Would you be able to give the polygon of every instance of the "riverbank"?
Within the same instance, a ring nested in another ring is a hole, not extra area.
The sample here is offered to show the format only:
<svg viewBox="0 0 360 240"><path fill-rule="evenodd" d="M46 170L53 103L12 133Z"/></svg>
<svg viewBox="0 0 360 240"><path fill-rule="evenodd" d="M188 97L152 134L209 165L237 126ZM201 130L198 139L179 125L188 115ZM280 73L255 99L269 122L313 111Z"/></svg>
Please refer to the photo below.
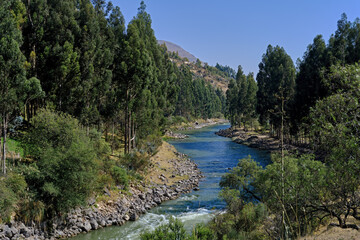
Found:
<svg viewBox="0 0 360 240"><path fill-rule="evenodd" d="M200 129L205 127L212 126L218 124L228 123L228 120L215 118L213 119L206 119L208 120L200 119L191 122L178 124L178 125L171 126L167 132L166 130L165 136L166 138L173 139L184 139L189 137L189 136L183 133L179 133L179 131L187 131L196 129Z"/></svg>
<svg viewBox="0 0 360 240"><path fill-rule="evenodd" d="M219 136L231 138L236 143L245 145L249 147L267 151L272 152L279 152L281 149L281 143L279 139L271 137L268 135L253 131L246 131L240 128L229 128L227 129L222 129L215 133ZM284 143L284 150L290 152L294 153L296 152L301 154L306 153L311 153L312 151L306 146L296 146L288 143Z"/></svg>
<svg viewBox="0 0 360 240"><path fill-rule="evenodd" d="M164 141L157 154L151 158L151 162L149 171L145 179L138 183L131 184L128 191L111 190L105 189L104 195L96 199L93 198L88 201L88 206L75 209L65 215L40 224L31 223L30 225L13 221L9 224L0 225L0 239L50 239L67 238L101 228L114 225L122 225L127 221L135 221L142 214L166 201L178 198L181 194L190 192L192 190L198 190L198 185L202 176L196 164L185 155L177 152L174 147Z"/></svg>

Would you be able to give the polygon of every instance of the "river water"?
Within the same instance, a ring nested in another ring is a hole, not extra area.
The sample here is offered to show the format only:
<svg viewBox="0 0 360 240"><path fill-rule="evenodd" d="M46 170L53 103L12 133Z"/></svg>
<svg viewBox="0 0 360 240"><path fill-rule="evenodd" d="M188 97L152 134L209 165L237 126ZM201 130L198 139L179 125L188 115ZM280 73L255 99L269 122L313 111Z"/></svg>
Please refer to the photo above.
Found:
<svg viewBox="0 0 360 240"><path fill-rule="evenodd" d="M217 130L228 128L230 125L216 125L187 132L190 137L184 140L169 141L178 151L186 154L194 161L195 161L205 177L199 184L200 191L193 192L186 194L175 200L168 201L151 210L134 222L128 222L122 226L114 226L101 229L77 236L71 239L78 240L87 240L104 239L120 240L125 239L134 240L139 239L140 234L146 231L150 231L162 224L168 223L170 216L176 217L182 221L188 232L192 230L194 225L200 223L205 223L211 220L215 214L225 208L225 203L217 197L220 191L219 184L222 175L227 172L236 165L239 159L244 158L250 155L264 167L270 162L270 157L267 152L254 149L233 142L228 138L218 136L214 134Z"/></svg>

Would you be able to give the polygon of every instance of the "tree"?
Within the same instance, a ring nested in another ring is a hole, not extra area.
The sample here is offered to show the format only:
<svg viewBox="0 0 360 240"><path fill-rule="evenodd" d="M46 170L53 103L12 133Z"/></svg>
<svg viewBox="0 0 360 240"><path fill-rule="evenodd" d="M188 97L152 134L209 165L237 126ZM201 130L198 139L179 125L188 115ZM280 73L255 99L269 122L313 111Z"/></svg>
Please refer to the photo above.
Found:
<svg viewBox="0 0 360 240"><path fill-rule="evenodd" d="M325 162L329 169L327 174L328 198L324 202L329 213L337 218L341 227L346 227L347 216L351 215L357 219L360 219L358 212L360 205L358 199L358 185L360 181L360 170L359 166L360 152L359 147L360 131L358 127L360 120L360 98L359 91L360 83L359 74L360 68L358 64L344 66L338 65L331 68L329 78L325 82L334 93L330 96L317 102L315 107L310 111L311 127L311 133L315 149L322 153Z"/></svg>
<svg viewBox="0 0 360 240"><path fill-rule="evenodd" d="M24 69L25 59L20 49L22 38L20 29L16 21L17 16L12 7L16 4L21 4L21 2L14 0L4 0L0 9L0 107L1 111L0 115L2 120L2 135L3 139L2 148L2 170L3 174L6 174L6 152L7 130L10 119L16 111L20 109L21 103L21 92L22 86L26 78L25 77L26 74Z"/></svg>
<svg viewBox="0 0 360 240"><path fill-rule="evenodd" d="M259 65L259 71L256 77L258 85L257 100L257 111L260 116L260 122L264 124L268 122L276 127L277 129L280 124L280 116L276 113L281 107L282 100L286 102L284 108L288 115L292 103L295 92L295 67L290 57L283 48L278 46L274 47L269 45L266 52L263 56L262 61Z"/></svg>
<svg viewBox="0 0 360 240"><path fill-rule="evenodd" d="M296 77L296 93L294 107L291 113L294 127L299 128L299 123L304 122L304 118L308 116L310 108L314 106L317 100L324 98L327 94L327 90L326 86L322 83L322 71L325 66L326 62L326 45L321 35L317 35L314 39L313 43L307 47L307 49L299 66L299 72Z"/></svg>

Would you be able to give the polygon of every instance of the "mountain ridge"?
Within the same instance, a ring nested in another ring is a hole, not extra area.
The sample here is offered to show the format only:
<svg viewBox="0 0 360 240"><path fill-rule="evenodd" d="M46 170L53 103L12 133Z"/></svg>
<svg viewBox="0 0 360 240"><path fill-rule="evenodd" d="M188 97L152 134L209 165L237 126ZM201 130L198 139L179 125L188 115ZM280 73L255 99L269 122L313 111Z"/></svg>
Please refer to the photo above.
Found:
<svg viewBox="0 0 360 240"><path fill-rule="evenodd" d="M195 63L197 59L195 56L184 49L180 46L174 43L168 41L162 40L158 40L158 44L161 45L165 44L167 48L168 52L173 52L178 53L178 55L182 58L186 58L191 62Z"/></svg>

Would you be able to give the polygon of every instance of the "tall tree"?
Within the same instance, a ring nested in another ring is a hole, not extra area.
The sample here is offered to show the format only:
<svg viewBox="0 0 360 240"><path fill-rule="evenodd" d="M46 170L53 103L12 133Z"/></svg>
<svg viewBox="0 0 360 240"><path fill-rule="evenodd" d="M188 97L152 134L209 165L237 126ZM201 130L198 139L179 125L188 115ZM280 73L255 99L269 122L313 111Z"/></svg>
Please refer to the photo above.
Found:
<svg viewBox="0 0 360 240"><path fill-rule="evenodd" d="M303 118L308 116L310 108L314 106L316 101L326 96L327 92L326 88L322 81L322 71L325 66L326 62L326 47L325 42L320 34L314 38L313 43L307 47L307 49L299 66L299 72L296 78L296 91L295 102L294 107L292 113L292 117L294 124L294 126L298 127L299 123L302 122Z"/></svg>
<svg viewBox="0 0 360 240"><path fill-rule="evenodd" d="M20 49L22 42L22 38L20 28L16 20L17 16L14 10L15 4L23 4L19 1L15 0L4 0L0 9L0 107L1 111L0 114L2 121L2 135L3 139L2 148L2 172L6 175L6 152L7 130L9 122L14 113L20 108L22 86L26 78L26 75L24 67L25 62L25 58Z"/></svg>
<svg viewBox="0 0 360 240"><path fill-rule="evenodd" d="M259 65L259 71L257 75L258 90L257 95L257 111L260 116L260 121L264 123L268 122L278 128L280 125L280 115L276 114L279 110L282 104L283 99L285 102L284 110L288 113L295 93L295 68L293 62L290 57L285 51L284 48L278 46L274 47L269 45L266 52L262 57L262 61Z"/></svg>

